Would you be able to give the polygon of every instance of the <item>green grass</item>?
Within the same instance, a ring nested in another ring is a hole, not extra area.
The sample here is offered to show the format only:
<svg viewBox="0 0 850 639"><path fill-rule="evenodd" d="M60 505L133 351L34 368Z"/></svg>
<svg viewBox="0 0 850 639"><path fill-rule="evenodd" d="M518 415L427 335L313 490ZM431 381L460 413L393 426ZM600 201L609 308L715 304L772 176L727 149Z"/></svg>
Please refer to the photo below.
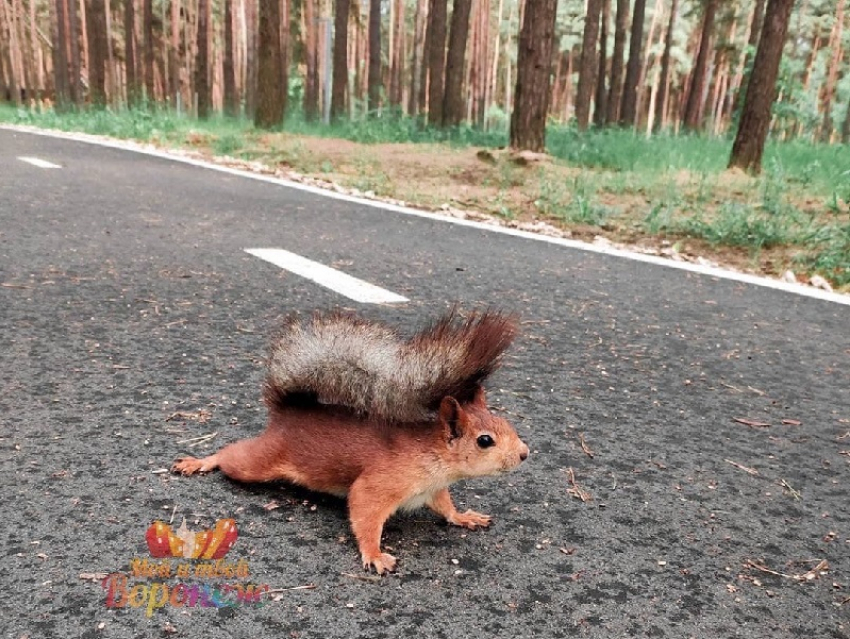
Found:
<svg viewBox="0 0 850 639"><path fill-rule="evenodd" d="M746 192L737 199L724 199L729 176L725 171L732 139L691 135L676 136L663 134L649 138L626 129L580 131L568 126L549 126L546 145L559 164L576 170L575 177L558 181L541 171L532 186L534 204L539 213L566 223L605 227L616 223L621 210L600 203L600 195L645 203L638 227L649 235L671 235L698 238L716 246L742 247L753 255L779 245L799 248L798 267L822 273L839 286L850 287L850 145L815 145L804 142L771 142L765 150L761 178L741 181ZM328 162L316 161L297 138L275 139L273 148L259 142L261 133L248 120L219 118L202 121L165 109L99 110L42 113L0 105L0 121L172 145L207 145L214 153L291 166L299 171L320 175L333 169ZM297 113L281 128L291 135L345 139L362 144L394 143L446 144L454 148L475 147L498 148L508 143L505 127L489 132L466 126L448 130L429 129L419 119L393 116L347 121L330 126L306 122ZM362 169L354 187L391 196L392 180L367 153L355 160ZM499 190L498 215L514 217L503 195L526 184L528 172L503 162L494 180ZM808 200L807 214L799 209L800 201Z"/></svg>

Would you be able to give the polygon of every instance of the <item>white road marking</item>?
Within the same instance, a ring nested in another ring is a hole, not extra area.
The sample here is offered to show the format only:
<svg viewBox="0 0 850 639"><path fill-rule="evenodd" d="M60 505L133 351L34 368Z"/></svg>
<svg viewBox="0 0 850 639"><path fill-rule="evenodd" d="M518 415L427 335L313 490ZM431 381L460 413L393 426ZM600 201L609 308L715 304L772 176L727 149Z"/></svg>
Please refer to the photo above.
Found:
<svg viewBox="0 0 850 639"><path fill-rule="evenodd" d="M804 285L691 262L677 262L663 257L634 252L603 245L597 245L570 239L540 235L535 233L484 222L462 219L340 193L260 173L225 166L160 150L150 145L114 140L88 134L43 130L32 126L0 124L0 129L22 132L42 136L87 143L103 147L124 150L255 180L278 185L330 198L394 212L522 238L588 252L615 256L621 258L743 283L850 306L850 295L827 291Z"/></svg>
<svg viewBox="0 0 850 639"><path fill-rule="evenodd" d="M355 301L363 303L382 304L402 303L410 301L406 298L322 264L282 249L245 249L246 252L334 291Z"/></svg>
<svg viewBox="0 0 850 639"><path fill-rule="evenodd" d="M45 160L39 158L23 156L19 156L17 159L21 161L25 162L37 167L47 169L62 168L61 166Z"/></svg>

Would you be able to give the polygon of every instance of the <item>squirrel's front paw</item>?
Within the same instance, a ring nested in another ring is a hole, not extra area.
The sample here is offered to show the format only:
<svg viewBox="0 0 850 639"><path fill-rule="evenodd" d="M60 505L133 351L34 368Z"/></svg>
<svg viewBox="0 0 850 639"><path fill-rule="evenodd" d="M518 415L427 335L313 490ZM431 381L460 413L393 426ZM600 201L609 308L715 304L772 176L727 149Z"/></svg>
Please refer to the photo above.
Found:
<svg viewBox="0 0 850 639"><path fill-rule="evenodd" d="M491 517L468 509L465 513L458 513L449 519L449 523L459 526L471 529L484 528L488 527L492 521Z"/></svg>
<svg viewBox="0 0 850 639"><path fill-rule="evenodd" d="M177 459L172 466L171 471L177 473L188 476L199 472L202 473L208 470L204 468L203 460L192 457L186 457Z"/></svg>
<svg viewBox="0 0 850 639"><path fill-rule="evenodd" d="M395 557L386 553L382 553L371 557L363 556L363 565L366 570L368 570L372 567L374 567L377 573L382 575L387 572L391 572L395 571L397 561Z"/></svg>

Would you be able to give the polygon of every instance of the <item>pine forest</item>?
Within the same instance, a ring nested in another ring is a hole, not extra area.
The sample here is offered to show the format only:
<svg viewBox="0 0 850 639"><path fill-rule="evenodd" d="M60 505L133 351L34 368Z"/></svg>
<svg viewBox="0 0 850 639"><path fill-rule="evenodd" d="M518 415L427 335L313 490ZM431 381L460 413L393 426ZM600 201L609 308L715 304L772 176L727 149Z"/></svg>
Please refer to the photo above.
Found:
<svg viewBox="0 0 850 639"><path fill-rule="evenodd" d="M465 123L484 128L507 125L522 78L521 29L526 11L554 9L554 30L547 63L551 92L545 108L548 121L574 122L578 127L631 126L643 131L696 131L722 136L736 126L765 18L766 0L597 0L552 2L525 0L143 0L0 0L0 88L6 100L34 104L47 100L58 107L92 105L166 105L204 118L212 112L246 116L272 126L297 110L307 119L380 117L394 112L420 116L437 128ZM772 102L771 134L781 139L804 138L825 143L847 142L850 137L850 38L845 27L845 0L800 0L791 10Z"/></svg>

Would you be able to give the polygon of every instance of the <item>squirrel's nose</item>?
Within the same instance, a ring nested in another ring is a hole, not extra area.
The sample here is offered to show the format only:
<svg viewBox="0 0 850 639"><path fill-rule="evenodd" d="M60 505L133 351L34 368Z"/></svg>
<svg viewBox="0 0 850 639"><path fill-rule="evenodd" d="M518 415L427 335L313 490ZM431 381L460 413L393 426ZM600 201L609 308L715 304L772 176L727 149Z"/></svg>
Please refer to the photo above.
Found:
<svg viewBox="0 0 850 639"><path fill-rule="evenodd" d="M521 451L519 456L521 461L525 461L528 458L529 452L527 445L523 445L523 447Z"/></svg>

